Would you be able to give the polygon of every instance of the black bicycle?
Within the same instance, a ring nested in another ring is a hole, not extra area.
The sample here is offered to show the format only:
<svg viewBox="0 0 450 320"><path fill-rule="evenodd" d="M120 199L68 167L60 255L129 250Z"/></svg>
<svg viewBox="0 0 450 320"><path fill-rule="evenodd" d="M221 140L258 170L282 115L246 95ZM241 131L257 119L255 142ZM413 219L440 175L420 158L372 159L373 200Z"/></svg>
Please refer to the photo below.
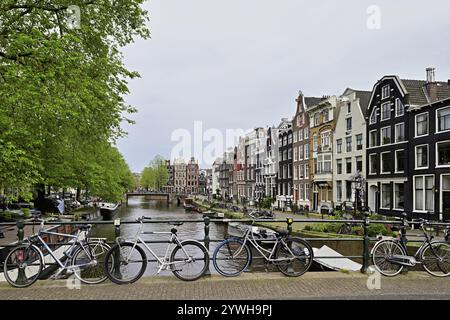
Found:
<svg viewBox="0 0 450 320"><path fill-rule="evenodd" d="M404 267L413 267L417 264L422 264L423 268L430 274L437 277L445 277L450 275L450 244L444 241L433 241L433 236L429 235L425 229L426 221L422 219L419 223L425 238L418 250L413 256L407 254L406 240L402 238L398 239L391 238L378 241L375 245L372 251L374 265L381 274L391 277L398 275L402 271ZM403 228L407 227L409 223L406 223Z"/></svg>

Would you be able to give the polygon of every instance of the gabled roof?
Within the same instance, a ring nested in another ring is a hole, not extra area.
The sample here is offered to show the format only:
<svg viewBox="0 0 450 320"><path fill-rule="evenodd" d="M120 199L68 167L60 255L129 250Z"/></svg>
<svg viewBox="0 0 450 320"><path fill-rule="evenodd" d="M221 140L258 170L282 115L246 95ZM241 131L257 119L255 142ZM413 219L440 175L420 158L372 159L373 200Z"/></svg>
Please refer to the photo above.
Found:
<svg viewBox="0 0 450 320"><path fill-rule="evenodd" d="M372 92L368 91L355 90L356 96L356 98L360 100L360 108L363 115L365 117L367 116L369 103L371 96Z"/></svg>
<svg viewBox="0 0 450 320"><path fill-rule="evenodd" d="M306 107L315 105L320 103L324 98L316 97L305 97L305 101Z"/></svg>

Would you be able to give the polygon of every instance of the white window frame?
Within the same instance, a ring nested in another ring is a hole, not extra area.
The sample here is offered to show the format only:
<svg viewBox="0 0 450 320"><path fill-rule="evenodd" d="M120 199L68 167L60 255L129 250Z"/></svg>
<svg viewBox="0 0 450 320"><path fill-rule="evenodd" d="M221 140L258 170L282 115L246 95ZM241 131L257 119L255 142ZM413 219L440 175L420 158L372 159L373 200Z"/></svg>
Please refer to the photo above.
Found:
<svg viewBox="0 0 450 320"><path fill-rule="evenodd" d="M381 106L380 116L381 122L386 121L391 119L391 114L392 112L391 107L391 103L390 101L388 102L382 103ZM383 110L383 106L386 106L384 105L388 105L389 109L389 117L387 118L383 118L383 114L384 114Z"/></svg>
<svg viewBox="0 0 450 320"><path fill-rule="evenodd" d="M439 186L440 184L439 193L439 212L442 213L443 213L443 192L449 190L444 190L443 187L443 181L445 176L450 176L450 174L446 173L448 174L441 174L440 177Z"/></svg>
<svg viewBox="0 0 450 320"><path fill-rule="evenodd" d="M429 120L429 112L422 112L424 113L418 114L416 115L414 119L414 131L415 138L423 137L428 136L430 132ZM426 134L420 135L417 134L418 127L417 126L417 117L423 115L426 114L427 116L427 126L428 132Z"/></svg>
<svg viewBox="0 0 450 320"><path fill-rule="evenodd" d="M399 117L404 115L405 113L405 107L400 98L397 98L395 101L395 117ZM397 108L400 103L403 107L403 113L401 114L397 113L398 109L399 108Z"/></svg>
<svg viewBox="0 0 450 320"><path fill-rule="evenodd" d="M373 124L377 123L378 119L378 114L376 114L377 110L378 107L374 107L371 114L370 115L369 120L369 124ZM373 122L372 119L374 115L375 112L375 119Z"/></svg>
<svg viewBox="0 0 450 320"><path fill-rule="evenodd" d="M304 129L304 137L305 141L307 139L309 139L309 131L310 131L308 127Z"/></svg>
<svg viewBox="0 0 450 320"><path fill-rule="evenodd" d="M373 154L369 154L369 175L376 175L377 173L378 172L373 172L371 171L372 167L372 165L370 164L372 164L371 160L372 156L376 156L375 157L377 156L377 153L371 153ZM376 160L376 158L374 159Z"/></svg>
<svg viewBox="0 0 450 320"><path fill-rule="evenodd" d="M438 151L438 145L444 143L450 143L450 140L446 140L442 141L436 142L435 147L435 154L436 168L450 168L450 165L439 165Z"/></svg>
<svg viewBox="0 0 450 320"><path fill-rule="evenodd" d="M382 89L382 99L385 99L390 97L391 96L390 91L390 84L383 86ZM385 92L387 92L387 95L385 95Z"/></svg>
<svg viewBox="0 0 450 320"><path fill-rule="evenodd" d="M337 154L341 154L342 152L342 145L343 139L341 138L342 139L337 139L336 142L336 152ZM339 145L338 142L340 142L340 150L338 146Z"/></svg>
<svg viewBox="0 0 450 320"><path fill-rule="evenodd" d="M450 109L450 106L446 106L441 108L436 109L435 115L435 119L436 123L435 132L436 134L440 133L449 132L450 130L450 129L439 131L439 122L438 111L442 110L443 109Z"/></svg>
<svg viewBox="0 0 450 320"><path fill-rule="evenodd" d="M393 188L392 192L393 194L393 198L392 209L398 211L404 211L404 208L397 208L396 205L396 195L395 186L398 185L404 185L404 183L393 182ZM405 187L404 189L404 198L405 196Z"/></svg>
<svg viewBox="0 0 450 320"><path fill-rule="evenodd" d="M382 127L380 131L380 145L383 146L389 145L392 144L392 130L391 126L385 126L387 127ZM383 130L387 128L389 128L390 132L390 143L386 144L383 141Z"/></svg>
<svg viewBox="0 0 450 320"><path fill-rule="evenodd" d="M304 152L304 160L309 160L309 143L308 143L304 145L303 144Z"/></svg>
<svg viewBox="0 0 450 320"><path fill-rule="evenodd" d="M435 175L433 174L428 174L426 175L414 175L413 178L413 212L422 213L426 213L429 211L425 210L416 210L416 177L422 177L424 181L423 198L424 209L426 206L426 193L425 189L426 185L425 178L428 177L433 177L433 184L435 189ZM433 198L433 212L435 212L436 205L434 196Z"/></svg>
<svg viewBox="0 0 450 320"><path fill-rule="evenodd" d="M383 155L388 154L392 153L390 152L392 151L387 151L385 152L381 152L380 155L380 174L389 174L392 172L390 171L388 172L384 171L383 164Z"/></svg>
<svg viewBox="0 0 450 320"><path fill-rule="evenodd" d="M380 186L380 209L386 210L390 210L392 208L384 207L383 206L383 185L389 185L390 187L390 192L391 190L391 184L390 182L388 183L381 183ZM392 200L393 200L391 197L390 201L391 199L391 206L392 204Z"/></svg>
<svg viewBox="0 0 450 320"><path fill-rule="evenodd" d="M406 141L405 124L406 123L403 122L395 124L394 137L394 142L397 143ZM404 128L403 139L402 141L397 141L397 128L401 126L399 125L403 125Z"/></svg>
<svg viewBox="0 0 450 320"><path fill-rule="evenodd" d="M343 174L342 165L343 162L342 159L336 159L336 174L339 175ZM340 167L338 165L340 162L341 168L340 173L338 169Z"/></svg>
<svg viewBox="0 0 450 320"><path fill-rule="evenodd" d="M430 149L428 144L423 144L421 145L416 145L414 150L415 164L415 170L421 170L428 169L430 165L429 149ZM427 147L427 166L425 167L418 167L417 164L417 149L420 147L422 147L425 146Z"/></svg>
<svg viewBox="0 0 450 320"><path fill-rule="evenodd" d="M377 140L376 142L377 134L377 129L376 129L369 131L369 147L377 147ZM372 141L371 140L372 134L370 133L375 132L375 141ZM372 142L374 143L372 144L371 142Z"/></svg>
<svg viewBox="0 0 450 320"><path fill-rule="evenodd" d="M293 143L297 143L298 141L297 136L298 138L298 134L297 131L294 131L293 139Z"/></svg>
<svg viewBox="0 0 450 320"><path fill-rule="evenodd" d="M398 162L397 155L398 152L403 151L405 154L405 149L399 149L394 151L395 157L395 164L394 173L404 173L404 169L403 171L397 171L397 169L398 165L397 167Z"/></svg>

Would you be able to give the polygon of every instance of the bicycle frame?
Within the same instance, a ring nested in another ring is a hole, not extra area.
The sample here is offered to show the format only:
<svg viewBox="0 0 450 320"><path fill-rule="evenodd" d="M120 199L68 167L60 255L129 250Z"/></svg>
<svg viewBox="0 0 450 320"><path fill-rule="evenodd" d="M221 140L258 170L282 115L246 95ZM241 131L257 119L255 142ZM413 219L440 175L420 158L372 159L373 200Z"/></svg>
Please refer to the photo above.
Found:
<svg viewBox="0 0 450 320"><path fill-rule="evenodd" d="M159 270L158 268L157 274L159 274L162 270L166 270L169 266L177 264L183 264L187 261L173 262L169 262L169 256L171 244L175 244L180 246L188 261L186 262L191 262L191 259L178 238L175 233L169 232L142 232L143 227L143 223L141 221L141 226L133 239L129 242L133 243L132 249L129 254L126 258L126 261L128 261L133 250L139 243L143 245L157 261L159 265ZM158 256L151 248L140 236L141 234L152 235L171 235L170 242L165 250L165 254L163 258L158 257ZM119 247L121 242L118 242Z"/></svg>
<svg viewBox="0 0 450 320"><path fill-rule="evenodd" d="M275 251L280 242L281 243L285 246L284 247L288 249L290 254L294 256L296 256L294 254L289 247L284 241L282 238L278 238L274 241L275 243L271 250L266 249L259 245L254 237L253 233L250 228L248 229L247 229L242 239L244 239L243 243L240 249L236 252L236 256L238 256L242 251L247 242L248 241L264 258L267 262L279 262L281 261L292 260L287 258L283 259L274 259L273 256L275 255ZM251 233L251 238L250 236Z"/></svg>

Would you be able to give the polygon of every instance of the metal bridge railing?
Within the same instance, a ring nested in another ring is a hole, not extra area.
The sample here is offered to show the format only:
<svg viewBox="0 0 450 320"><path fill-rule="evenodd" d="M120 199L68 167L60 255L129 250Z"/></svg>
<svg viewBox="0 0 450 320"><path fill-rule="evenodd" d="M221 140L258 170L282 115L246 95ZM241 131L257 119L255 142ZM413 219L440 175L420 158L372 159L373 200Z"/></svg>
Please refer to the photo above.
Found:
<svg viewBox="0 0 450 320"><path fill-rule="evenodd" d="M227 223L231 222L248 223L265 223L270 222L281 223L285 223L289 234L293 233L292 227L293 223L346 223L352 225L363 225L363 234L361 237L345 238L308 238L302 237L307 241L321 241L325 242L329 241L348 242L361 242L363 247L361 255L342 256L338 257L332 256L328 257L324 256L316 256L313 258L322 259L341 259L345 258L352 259L362 259L362 265L361 272L366 273L370 264L370 243L378 240L377 238L369 237L369 226L372 224L380 224L397 225L401 226L401 237L406 238L406 225L413 222L408 221L405 214L400 221L378 220L371 220L369 214L365 213L364 219L358 220L333 220L311 219L295 219L291 218L283 219L273 219L269 220L265 219L212 219L206 216L202 219L192 219L178 220L174 219L154 220L147 220L142 222L145 224L165 224L174 222L191 223L204 223L204 235L203 239L195 239L203 242L208 251L210 250L210 244L223 241L225 239L210 239L210 223ZM117 219L113 221L73 221L69 222L57 221L47 221L43 225L52 226L61 226L65 225L69 226L80 225L109 225L114 227L115 233L115 239L121 236L121 225L138 224L137 220L121 220ZM32 222L25 222L22 213L16 223L0 223L0 227L11 226L17 227L18 244L24 243L24 226L40 226L40 223ZM450 223L429 222L427 226L446 227L450 227ZM48 246L59 246L66 245L69 243L57 242L49 242ZM157 240L149 240L145 243L169 243L169 241ZM17 244L10 244L2 247L15 247ZM408 242L422 242L418 240L408 240ZM156 260L148 260L151 262L156 262ZM116 242L108 242L111 244Z"/></svg>

